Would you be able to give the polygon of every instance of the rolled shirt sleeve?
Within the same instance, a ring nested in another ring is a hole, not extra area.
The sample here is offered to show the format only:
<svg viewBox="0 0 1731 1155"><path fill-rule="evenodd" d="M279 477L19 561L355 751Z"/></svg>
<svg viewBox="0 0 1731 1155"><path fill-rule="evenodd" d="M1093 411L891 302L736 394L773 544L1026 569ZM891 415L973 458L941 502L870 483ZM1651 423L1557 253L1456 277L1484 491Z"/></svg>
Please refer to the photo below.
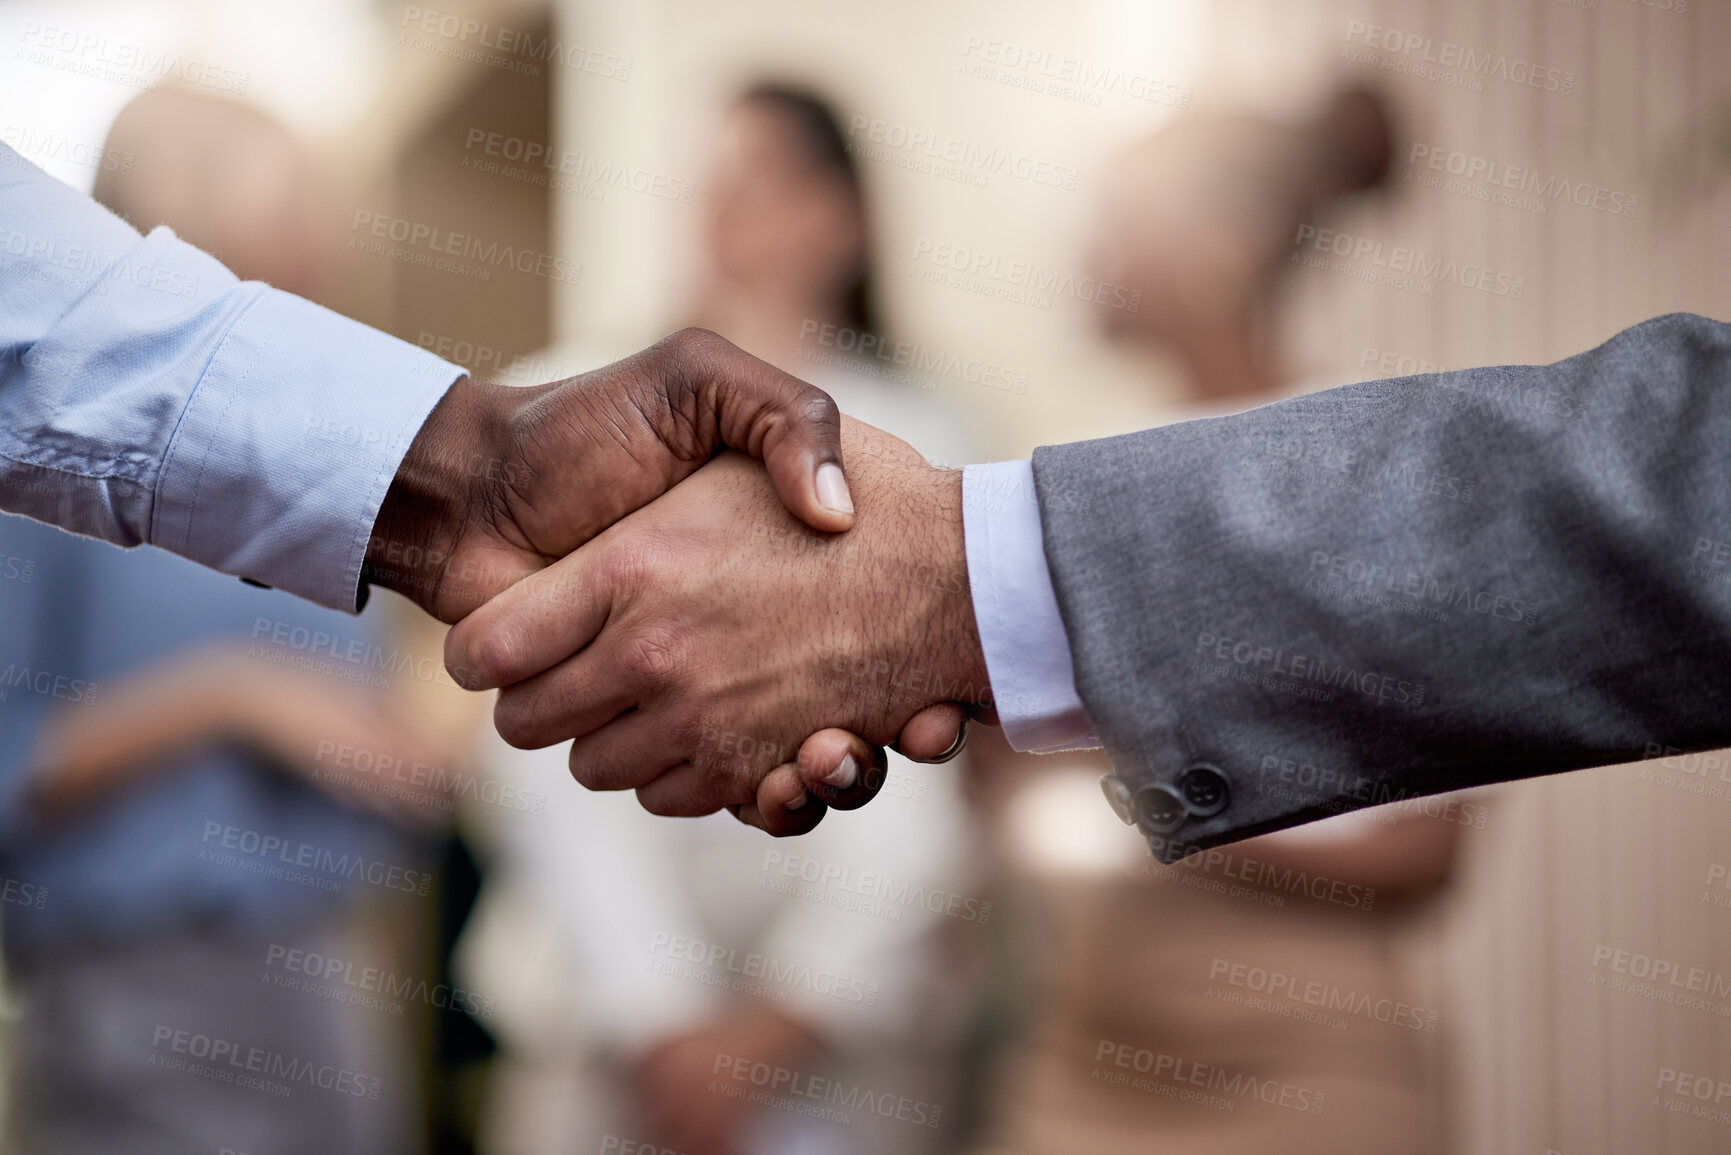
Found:
<svg viewBox="0 0 1731 1155"><path fill-rule="evenodd" d="M963 481L964 523L968 572L978 629L1000 722L1011 747L1023 752L1048 753L1100 746L1076 688L1072 657L1044 551L1041 516L1029 460L965 467Z"/></svg>
<svg viewBox="0 0 1731 1155"><path fill-rule="evenodd" d="M240 281L217 261L160 227L144 238L123 221L0 145L0 508L125 546L149 543L222 571L286 590L332 608L354 611L368 538L390 482L426 416L463 370L402 341L264 284Z"/></svg>

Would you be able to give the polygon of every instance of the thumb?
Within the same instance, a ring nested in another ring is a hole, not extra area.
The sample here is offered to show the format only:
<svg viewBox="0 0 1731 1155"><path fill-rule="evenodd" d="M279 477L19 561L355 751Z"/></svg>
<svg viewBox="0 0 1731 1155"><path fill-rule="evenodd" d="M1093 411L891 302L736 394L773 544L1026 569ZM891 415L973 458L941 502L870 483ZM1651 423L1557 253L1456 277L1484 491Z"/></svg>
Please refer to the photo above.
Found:
<svg viewBox="0 0 1731 1155"><path fill-rule="evenodd" d="M667 344L676 360L678 374L714 414L720 443L762 459L782 504L799 519L821 532L843 532L854 525L854 508L842 465L840 413L829 394L743 351L717 335L699 330L684 330Z"/></svg>
<svg viewBox="0 0 1731 1155"><path fill-rule="evenodd" d="M798 388L766 405L757 422L763 430L760 445L765 466L780 500L789 511L813 528L825 532L843 532L854 525L854 505L842 465L839 410L825 392L789 378Z"/></svg>

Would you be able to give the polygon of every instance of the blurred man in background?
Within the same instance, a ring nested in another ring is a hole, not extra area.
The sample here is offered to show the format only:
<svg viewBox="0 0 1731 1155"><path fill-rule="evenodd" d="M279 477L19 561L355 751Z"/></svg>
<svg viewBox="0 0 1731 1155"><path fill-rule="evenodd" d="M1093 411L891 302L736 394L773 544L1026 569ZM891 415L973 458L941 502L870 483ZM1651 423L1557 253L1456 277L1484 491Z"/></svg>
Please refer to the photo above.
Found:
<svg viewBox="0 0 1731 1155"><path fill-rule="evenodd" d="M451 767L443 745L400 718L400 697L382 689L405 678L378 609L359 620L239 582L158 550L126 551L10 516L0 520L0 553L19 561L0 623L0 652L32 677L0 695L0 872L32 884L40 906L5 906L5 956L20 1006L12 1103L15 1150L75 1153L266 1152L413 1152L422 1145L413 1039L406 1027L426 1008L419 979L433 973L411 950L432 898L428 848L408 831L441 826L452 803L435 787L403 792L385 767ZM313 166L283 128L247 107L167 90L138 97L115 122L108 146L136 155L131 173L102 172L96 194L108 207L144 228L166 223L246 276L305 296L318 294L328 239L315 227Z"/></svg>
<svg viewBox="0 0 1731 1155"><path fill-rule="evenodd" d="M1186 371L1191 401L1220 400L1222 414L1286 396L1294 386L1276 348L1278 295L1298 228L1345 197L1379 186L1387 176L1394 144L1382 99L1366 89L1347 88L1305 124L1291 125L1247 114L1201 114L1182 117L1118 158L1106 189L1089 261L1099 277L1141 291L1138 310L1099 308L1102 331L1121 345L1175 352ZM1205 415L1200 412L1172 413L1172 421Z"/></svg>

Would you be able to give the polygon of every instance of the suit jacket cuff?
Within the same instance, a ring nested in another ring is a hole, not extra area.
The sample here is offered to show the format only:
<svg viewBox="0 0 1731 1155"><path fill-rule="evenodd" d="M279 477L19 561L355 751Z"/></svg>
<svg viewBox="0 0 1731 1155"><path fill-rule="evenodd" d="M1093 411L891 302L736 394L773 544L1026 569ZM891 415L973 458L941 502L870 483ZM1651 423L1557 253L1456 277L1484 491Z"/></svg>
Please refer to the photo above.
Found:
<svg viewBox="0 0 1731 1155"><path fill-rule="evenodd" d="M967 467L963 472L964 519L969 579L980 637L995 702L1006 738L1018 750L1040 754L1100 745L1076 689L1068 636L1060 613L1044 550L1041 514L1035 495L1031 463L1025 460Z"/></svg>

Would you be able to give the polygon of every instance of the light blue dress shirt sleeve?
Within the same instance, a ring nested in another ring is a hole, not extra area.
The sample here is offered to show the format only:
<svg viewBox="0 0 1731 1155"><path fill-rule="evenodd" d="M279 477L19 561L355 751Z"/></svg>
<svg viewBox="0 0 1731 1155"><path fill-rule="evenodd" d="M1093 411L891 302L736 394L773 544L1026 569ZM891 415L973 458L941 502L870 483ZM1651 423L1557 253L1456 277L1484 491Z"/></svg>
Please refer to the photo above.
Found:
<svg viewBox="0 0 1731 1155"><path fill-rule="evenodd" d="M385 493L409 444L433 407L463 370L404 342L264 284L240 281L219 262L160 227L144 238L126 223L0 145L0 508L125 546L148 543L232 575L247 577L336 609L355 610L366 546Z"/></svg>
<svg viewBox="0 0 1731 1155"><path fill-rule="evenodd" d="M1071 652L1044 554L1041 517L1029 460L965 467L963 481L964 524L968 573L982 648L1002 729L1013 748L1023 752L1048 753L1100 746L1076 689Z"/></svg>

